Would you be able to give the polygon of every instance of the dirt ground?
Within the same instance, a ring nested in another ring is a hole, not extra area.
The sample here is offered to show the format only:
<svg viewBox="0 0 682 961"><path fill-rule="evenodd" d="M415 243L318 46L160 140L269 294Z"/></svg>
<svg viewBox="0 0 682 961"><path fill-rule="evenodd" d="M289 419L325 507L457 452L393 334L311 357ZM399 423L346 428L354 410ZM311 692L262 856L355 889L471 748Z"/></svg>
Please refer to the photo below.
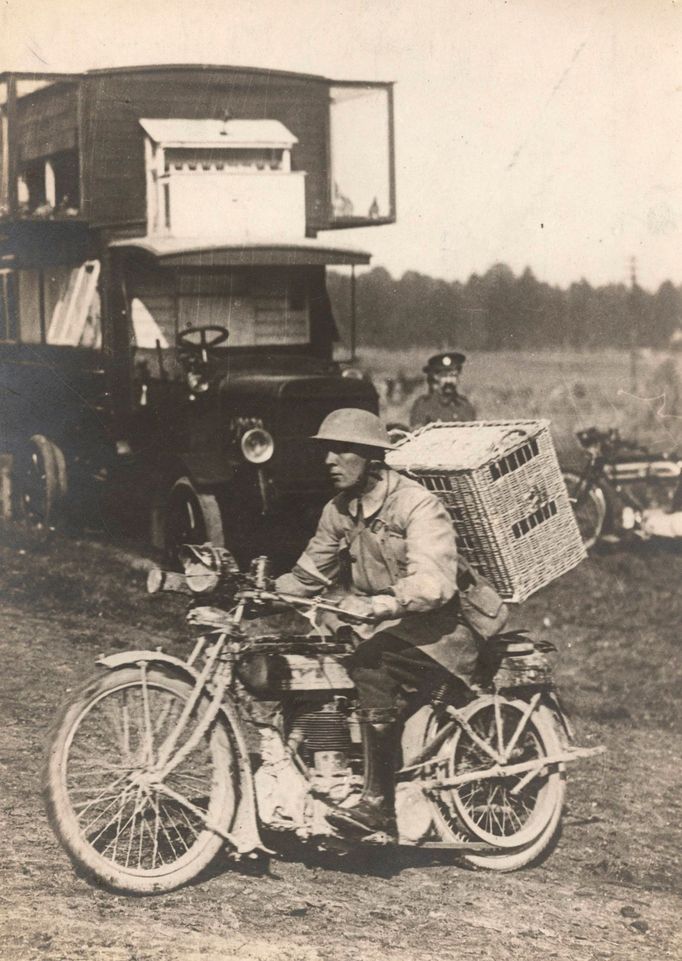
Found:
<svg viewBox="0 0 682 961"><path fill-rule="evenodd" d="M558 644L557 675L582 744L606 744L609 753L574 764L569 773L569 806L561 844L544 865L508 876L468 871L451 858L409 852L369 852L343 858L291 850L270 864L269 874L220 858L197 883L168 895L144 898L117 897L78 878L47 824L40 795L40 778L46 733L58 705L92 671L97 654L139 646L187 650L182 598L144 594L144 563L93 541L35 536L11 528L0 532L0 658L0 831L5 843L0 868L0 957L5 961L178 961L240 959L248 961L406 961L507 959L653 961L682 957L682 803L679 774L682 757L682 720L679 709L682 554L659 548L614 549L593 558L527 603L523 614L527 627Z"/></svg>

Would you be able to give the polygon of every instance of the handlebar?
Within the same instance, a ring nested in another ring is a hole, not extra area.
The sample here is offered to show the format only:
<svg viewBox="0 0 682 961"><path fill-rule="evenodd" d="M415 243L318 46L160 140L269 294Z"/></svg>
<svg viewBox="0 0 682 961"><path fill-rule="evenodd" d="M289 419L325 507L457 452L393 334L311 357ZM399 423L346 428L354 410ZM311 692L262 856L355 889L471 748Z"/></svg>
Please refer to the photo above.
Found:
<svg viewBox="0 0 682 961"><path fill-rule="evenodd" d="M294 607L302 607L309 610L320 611L336 614L339 618L352 622L369 624L374 623L373 617L348 612L344 608L326 601L322 598L313 598L281 592L257 589L239 591L236 599L239 601L250 602L255 605L276 604L282 603Z"/></svg>
<svg viewBox="0 0 682 961"><path fill-rule="evenodd" d="M651 453L638 442L622 437L619 428L608 428L603 430L593 426L589 428L576 432L576 438L585 449L597 448L600 453L607 456L620 450L638 453L646 457Z"/></svg>
<svg viewBox="0 0 682 961"><path fill-rule="evenodd" d="M350 623L368 624L375 623L372 617L349 612L340 606L319 597L309 597L280 592L257 587L239 589L231 596L235 604L235 623L239 622L248 608L255 609L268 606L284 605L305 611L330 613ZM166 572L154 567L149 573L147 581L148 593L171 592L197 596L187 581L187 575L174 572ZM226 610L218 617L219 608L201 608L211 611L211 623L216 619L225 626L230 617Z"/></svg>
<svg viewBox="0 0 682 961"><path fill-rule="evenodd" d="M370 616L352 613L340 606L321 597L308 597L272 590L268 574L268 558L262 557L254 559L249 574L241 574L227 551L213 548L209 545L189 545L184 549L187 555L184 574L163 571L157 568L150 571L147 581L148 593L170 591L198 596L212 592L218 588L222 591L221 607L234 608L230 614L225 608L223 617L218 618L221 624L229 622L237 625L248 610L281 605L313 613L322 612L333 614L351 624L373 624L375 619ZM220 608L214 607L211 619L215 619Z"/></svg>

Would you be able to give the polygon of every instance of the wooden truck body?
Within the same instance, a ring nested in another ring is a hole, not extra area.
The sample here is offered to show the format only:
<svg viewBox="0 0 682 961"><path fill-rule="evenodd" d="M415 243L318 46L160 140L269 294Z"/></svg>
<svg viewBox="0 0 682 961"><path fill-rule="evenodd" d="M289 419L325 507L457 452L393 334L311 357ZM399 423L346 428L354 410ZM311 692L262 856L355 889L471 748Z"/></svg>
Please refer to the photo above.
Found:
<svg viewBox="0 0 682 961"><path fill-rule="evenodd" d="M14 456L18 504L35 522L51 525L62 512L147 511L151 539L172 554L181 540L194 538L229 544L244 558L269 547L280 523L296 529L277 540L296 550L327 493L320 460L309 437L327 412L342 405L378 409L374 387L334 360L335 325L325 283L326 268L367 264L370 254L321 239L319 232L395 221L391 84L338 82L302 74L213 66L157 66L94 71L77 75L0 74L0 449Z"/></svg>

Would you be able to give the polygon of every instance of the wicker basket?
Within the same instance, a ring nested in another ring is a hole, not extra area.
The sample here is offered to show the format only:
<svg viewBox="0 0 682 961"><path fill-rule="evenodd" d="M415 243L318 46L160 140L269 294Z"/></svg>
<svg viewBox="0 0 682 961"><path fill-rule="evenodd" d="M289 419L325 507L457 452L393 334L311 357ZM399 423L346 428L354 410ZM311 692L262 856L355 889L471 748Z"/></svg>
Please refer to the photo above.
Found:
<svg viewBox="0 0 682 961"><path fill-rule="evenodd" d="M459 550L469 562L493 583L500 594L510 602L520 602L578 564L586 555L558 463L547 420L500 422L433 423L414 432L387 456L387 462L396 469L420 482L442 500L453 519Z"/></svg>

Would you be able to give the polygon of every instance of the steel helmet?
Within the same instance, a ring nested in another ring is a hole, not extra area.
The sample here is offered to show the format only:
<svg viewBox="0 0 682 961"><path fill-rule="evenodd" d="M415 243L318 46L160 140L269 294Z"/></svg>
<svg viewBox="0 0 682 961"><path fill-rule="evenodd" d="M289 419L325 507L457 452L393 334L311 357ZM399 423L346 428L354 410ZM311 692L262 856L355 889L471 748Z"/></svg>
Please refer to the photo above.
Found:
<svg viewBox="0 0 682 961"><path fill-rule="evenodd" d="M392 443L384 426L378 416L366 410L354 408L342 408L333 411L325 417L317 432L312 439L323 441L348 443L385 449L394 449L396 445Z"/></svg>

